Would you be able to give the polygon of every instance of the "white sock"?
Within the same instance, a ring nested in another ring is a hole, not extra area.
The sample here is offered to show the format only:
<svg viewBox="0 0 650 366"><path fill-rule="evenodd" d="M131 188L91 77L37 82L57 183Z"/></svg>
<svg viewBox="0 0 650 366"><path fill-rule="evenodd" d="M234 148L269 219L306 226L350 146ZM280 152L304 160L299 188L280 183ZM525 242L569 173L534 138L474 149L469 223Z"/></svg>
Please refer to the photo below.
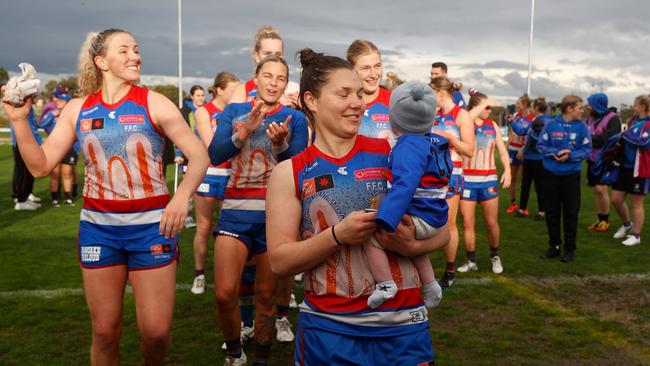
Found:
<svg viewBox="0 0 650 366"><path fill-rule="evenodd" d="M438 282L434 280L433 282L423 285L423 296L426 307L431 309L439 305L442 298L442 290Z"/></svg>
<svg viewBox="0 0 650 366"><path fill-rule="evenodd" d="M398 290L396 284L393 280L389 280L391 281L386 281L376 284L375 290L373 292L369 297L367 303L370 308L376 308L383 304L386 300L394 298Z"/></svg>

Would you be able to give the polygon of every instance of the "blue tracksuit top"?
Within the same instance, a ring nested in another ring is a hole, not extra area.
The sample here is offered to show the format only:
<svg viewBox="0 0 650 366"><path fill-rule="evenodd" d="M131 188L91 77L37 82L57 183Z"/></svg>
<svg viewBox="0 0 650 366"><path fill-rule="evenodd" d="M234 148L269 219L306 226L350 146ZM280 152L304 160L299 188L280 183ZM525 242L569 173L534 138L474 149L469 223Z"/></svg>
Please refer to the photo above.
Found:
<svg viewBox="0 0 650 366"><path fill-rule="evenodd" d="M447 185L453 168L449 152L449 144L447 139L434 133L428 133L424 135L410 134L404 134L399 137L390 154L388 165L389 171L388 175L390 184L386 195L380 204L378 213L375 220L381 227L390 232L394 232L402 217L406 213L420 218L433 227L437 228L443 226L447 221L448 206L446 200Z"/></svg>
<svg viewBox="0 0 650 366"><path fill-rule="evenodd" d="M634 168L638 149L648 149L650 146L650 139L647 132L642 128L650 119L650 117L640 118L635 116L634 119L630 122L626 131L621 134L624 148L623 150L625 158L623 165L624 168Z"/></svg>
<svg viewBox="0 0 650 366"><path fill-rule="evenodd" d="M541 132L537 145L537 149L544 155L543 164L544 168L555 175L564 176L580 172L582 161L588 157L591 151L591 137L586 124L580 120L575 120L567 123L560 114L555 119L548 122ZM568 160L561 162L555 160L556 153L564 149L569 149L570 151Z"/></svg>
<svg viewBox="0 0 650 366"><path fill-rule="evenodd" d="M544 156L536 147L539 137L540 132L546 124L554 118L553 116L545 114L537 117L535 119L530 126L526 137L526 141L524 147L524 160L542 160Z"/></svg>

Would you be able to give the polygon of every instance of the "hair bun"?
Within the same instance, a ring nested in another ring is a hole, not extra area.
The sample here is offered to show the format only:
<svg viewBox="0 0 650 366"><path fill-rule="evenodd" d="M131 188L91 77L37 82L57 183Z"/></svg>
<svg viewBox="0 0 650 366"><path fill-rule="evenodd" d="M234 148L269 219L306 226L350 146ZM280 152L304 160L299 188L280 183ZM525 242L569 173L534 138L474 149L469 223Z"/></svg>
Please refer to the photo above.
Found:
<svg viewBox="0 0 650 366"><path fill-rule="evenodd" d="M316 63L324 54L322 53L318 53L314 51L310 48L304 48L298 52L300 60L301 65L303 69L312 64Z"/></svg>

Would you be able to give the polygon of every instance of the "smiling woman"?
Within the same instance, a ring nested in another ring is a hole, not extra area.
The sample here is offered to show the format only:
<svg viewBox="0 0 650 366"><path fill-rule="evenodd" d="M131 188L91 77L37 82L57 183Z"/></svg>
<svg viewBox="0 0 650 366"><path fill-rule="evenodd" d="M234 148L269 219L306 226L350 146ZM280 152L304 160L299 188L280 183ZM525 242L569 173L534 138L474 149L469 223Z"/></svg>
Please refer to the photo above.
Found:
<svg viewBox="0 0 650 366"><path fill-rule="evenodd" d="M176 235L187 213L189 195L197 188L208 162L206 151L184 122L177 108L162 95L134 85L140 78L141 58L137 42L129 32L117 29L108 29L97 34L90 33L79 54L80 88L83 97L72 99L64 108L54 129L44 144L40 147L31 134L27 120L31 100L19 108L3 103L15 129L21 154L32 174L46 176L62 159L75 141L79 141L86 161L84 196L78 238L78 256L82 271L85 297L89 308L92 326L91 364L119 364L119 346L122 329L123 296L127 279L131 283L136 301L137 322L141 337L141 353L147 365L162 365L170 344L178 250ZM171 201L161 170L165 136L170 136L174 142L191 160L186 177Z"/></svg>

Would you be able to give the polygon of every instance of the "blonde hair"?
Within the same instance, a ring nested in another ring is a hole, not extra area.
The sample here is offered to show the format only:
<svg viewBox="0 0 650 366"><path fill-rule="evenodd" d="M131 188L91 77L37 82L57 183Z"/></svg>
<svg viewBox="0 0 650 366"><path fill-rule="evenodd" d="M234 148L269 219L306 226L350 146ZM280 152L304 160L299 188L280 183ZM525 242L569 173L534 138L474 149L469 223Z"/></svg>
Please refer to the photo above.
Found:
<svg viewBox="0 0 650 366"><path fill-rule="evenodd" d="M379 50L376 45L369 41L365 40L354 40L350 45L347 50L346 54L346 58L349 63L354 66L360 56L368 54L377 53L381 58L381 54Z"/></svg>
<svg viewBox="0 0 650 366"><path fill-rule="evenodd" d="M99 33L93 32L88 33L84 42L81 47L78 59L78 63L79 75L78 79L79 93L82 97L94 93L100 89L102 81L102 76L100 71L95 64L94 59L97 56L104 56L106 52L106 47L109 39L114 35L120 33L125 33L130 34L129 32L119 29L114 29L110 28Z"/></svg>
<svg viewBox="0 0 650 366"><path fill-rule="evenodd" d="M447 77L441 76L432 79L430 84L429 84L432 89L437 92L439 91L443 91L447 92L450 96L453 95L454 90L456 90L456 85L450 81Z"/></svg>
<svg viewBox="0 0 650 366"><path fill-rule="evenodd" d="M531 107L532 102L527 93L525 93L520 97L518 98L518 102L521 102L523 106L527 109Z"/></svg>
<svg viewBox="0 0 650 366"><path fill-rule="evenodd" d="M645 111L646 113L650 112L650 96L646 95L640 95L635 98L634 103L637 104L637 103L645 107Z"/></svg>
<svg viewBox="0 0 650 366"><path fill-rule="evenodd" d="M274 28L270 26L263 26L258 29L257 33L255 34L253 46L253 52L258 53L261 49L261 44L263 40L268 39L276 39L281 41L284 47L284 42L278 31Z"/></svg>
<svg viewBox="0 0 650 366"><path fill-rule="evenodd" d="M393 72L388 72L386 76L386 82L385 86L387 90L392 90L405 82L400 78Z"/></svg>

